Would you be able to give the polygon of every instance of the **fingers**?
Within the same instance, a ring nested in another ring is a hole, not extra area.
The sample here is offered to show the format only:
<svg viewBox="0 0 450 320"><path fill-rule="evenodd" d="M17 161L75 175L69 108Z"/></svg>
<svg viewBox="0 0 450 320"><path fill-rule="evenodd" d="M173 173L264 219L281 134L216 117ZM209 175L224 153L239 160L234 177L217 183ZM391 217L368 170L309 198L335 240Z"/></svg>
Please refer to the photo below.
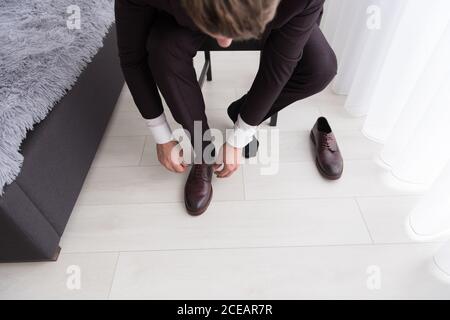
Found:
<svg viewBox="0 0 450 320"><path fill-rule="evenodd" d="M223 179L228 177L233 173L230 171L224 171L220 173L217 176L218 178Z"/></svg>
<svg viewBox="0 0 450 320"><path fill-rule="evenodd" d="M166 168L166 169L174 173L181 173L185 172L188 166L185 164L181 163L177 163L170 161L166 161L161 164Z"/></svg>
<svg viewBox="0 0 450 320"><path fill-rule="evenodd" d="M172 161L172 166L175 171L175 172L180 173L186 172L185 171L187 167L188 167L183 158L183 150L181 149L179 156L176 160Z"/></svg>
<svg viewBox="0 0 450 320"><path fill-rule="evenodd" d="M180 149L179 156L179 161L181 165L185 170L188 166L185 162L184 159L184 151L181 147Z"/></svg>
<svg viewBox="0 0 450 320"><path fill-rule="evenodd" d="M182 154L182 149L178 149L177 145L170 150L170 152L163 153L160 155L158 155L161 164L169 171L175 173L181 173L185 172L188 166L183 160Z"/></svg>
<svg viewBox="0 0 450 320"><path fill-rule="evenodd" d="M237 165L224 165L223 169L220 171L215 173L218 178L227 178L229 177L237 171L238 167Z"/></svg>
<svg viewBox="0 0 450 320"><path fill-rule="evenodd" d="M219 159L224 159L219 163L214 166L215 173L218 178L225 178L230 177L233 173L237 171L239 167L240 158L239 157L240 154L238 150L234 148L230 148L225 144L221 149L219 156Z"/></svg>
<svg viewBox="0 0 450 320"><path fill-rule="evenodd" d="M240 161L240 150L235 148L227 147L225 144L221 149L219 159L223 159L225 163L220 162L213 165L213 169L215 173L218 178L225 178L229 177L238 170ZM176 173L182 173L186 171L189 165L184 162L183 155L183 150L176 145L169 149L159 145L157 147L158 154L158 158L163 166L169 171Z"/></svg>
<svg viewBox="0 0 450 320"><path fill-rule="evenodd" d="M165 167L168 171L175 173L181 173L185 171L185 168L180 164L176 164L168 160L164 161L160 161L160 162L164 168Z"/></svg>
<svg viewBox="0 0 450 320"><path fill-rule="evenodd" d="M236 170L224 170L222 171L218 173L217 172L217 177L220 178L227 178L231 176L235 171Z"/></svg>
<svg viewBox="0 0 450 320"><path fill-rule="evenodd" d="M214 172L218 178L222 177L225 172L228 172L227 166L222 163L217 163L213 165Z"/></svg>
<svg viewBox="0 0 450 320"><path fill-rule="evenodd" d="M176 163L172 164L172 166L173 170L177 173L181 173L185 172L186 168L186 167L181 164L174 164Z"/></svg>

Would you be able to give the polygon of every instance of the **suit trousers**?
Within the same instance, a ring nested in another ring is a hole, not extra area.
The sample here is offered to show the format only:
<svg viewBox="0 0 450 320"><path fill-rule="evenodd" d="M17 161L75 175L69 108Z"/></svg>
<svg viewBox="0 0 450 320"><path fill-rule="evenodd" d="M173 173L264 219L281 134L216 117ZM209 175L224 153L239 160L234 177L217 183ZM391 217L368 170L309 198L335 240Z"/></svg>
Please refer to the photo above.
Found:
<svg viewBox="0 0 450 320"><path fill-rule="evenodd" d="M119 50L123 72L131 92L142 116L147 119L154 118L160 115L163 110L158 88L165 100L175 120L189 132L193 141L194 135L194 121L201 121L202 134L209 129L208 121L205 112L205 104L193 64L193 59L206 39L207 35L179 25L172 16L164 12L152 10L147 12L144 8L138 8L136 12L123 11L116 15L116 19L121 21L118 25ZM321 91L329 84L336 74L337 70L337 63L335 54L317 25L314 29L303 51L302 57L291 78L286 84L278 98L265 118L269 118L294 102L311 96ZM146 19L134 19L136 14L147 15ZM237 114L240 112L238 107L231 111ZM240 101L246 99L244 94ZM259 106L253 106L256 110Z"/></svg>

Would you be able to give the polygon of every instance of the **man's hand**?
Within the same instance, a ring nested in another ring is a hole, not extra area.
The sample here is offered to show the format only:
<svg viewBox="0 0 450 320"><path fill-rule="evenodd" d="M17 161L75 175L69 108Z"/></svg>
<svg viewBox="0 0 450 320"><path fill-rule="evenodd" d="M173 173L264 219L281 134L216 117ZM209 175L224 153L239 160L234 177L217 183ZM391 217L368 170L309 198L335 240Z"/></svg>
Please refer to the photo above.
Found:
<svg viewBox="0 0 450 320"><path fill-rule="evenodd" d="M241 162L242 152L242 148L236 148L225 143L222 147L219 154L218 163L215 164L214 167L217 178L225 178L229 177L236 171L237 171Z"/></svg>
<svg viewBox="0 0 450 320"><path fill-rule="evenodd" d="M177 141L171 141L164 144L157 144L157 154L159 162L168 170L177 173L182 173L186 171L187 165L183 161L183 151L179 145Z"/></svg>

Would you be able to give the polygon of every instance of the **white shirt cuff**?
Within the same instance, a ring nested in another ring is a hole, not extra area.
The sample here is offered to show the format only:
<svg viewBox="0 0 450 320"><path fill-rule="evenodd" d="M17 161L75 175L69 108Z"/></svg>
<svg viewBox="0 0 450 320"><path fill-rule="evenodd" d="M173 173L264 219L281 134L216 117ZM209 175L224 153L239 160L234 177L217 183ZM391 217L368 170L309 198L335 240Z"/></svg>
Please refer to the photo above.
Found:
<svg viewBox="0 0 450 320"><path fill-rule="evenodd" d="M240 115L239 115L234 127L233 133L227 137L227 143L232 146L236 148L243 148L252 141L255 134L257 130L257 126L252 126L248 124L243 121Z"/></svg>
<svg viewBox="0 0 450 320"><path fill-rule="evenodd" d="M145 120L148 128L149 128L153 136L156 143L159 144L164 144L174 140L173 138L172 131L167 121L166 117L164 113L162 113L159 117L152 119L147 119Z"/></svg>

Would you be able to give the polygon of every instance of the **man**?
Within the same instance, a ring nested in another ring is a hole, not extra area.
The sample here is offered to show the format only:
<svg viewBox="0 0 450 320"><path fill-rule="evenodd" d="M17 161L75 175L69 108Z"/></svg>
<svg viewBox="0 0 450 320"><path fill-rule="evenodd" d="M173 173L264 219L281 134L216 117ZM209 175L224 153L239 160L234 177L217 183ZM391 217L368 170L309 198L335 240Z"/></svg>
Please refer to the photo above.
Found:
<svg viewBox="0 0 450 320"><path fill-rule="evenodd" d="M196 137L194 122L201 121L201 135L209 129L201 90L197 81L192 59L208 36L215 38L220 46L227 47L235 40L260 38L263 44L259 70L249 92L229 107L228 114L235 124L234 131L222 148L223 166L213 165L205 160L205 155L201 153L199 162L193 165L185 186L185 202L187 210L191 215L199 215L206 211L212 197L212 177L214 170L218 178L228 177L237 170L243 147L252 141L258 125L288 105L322 91L335 76L337 67L335 55L320 30L319 24L323 11L323 0L116 0L116 23L121 64L129 89L157 144L158 160L170 171L181 173L188 169L179 157L172 157L173 151L177 146L165 117L158 88L161 92L174 118L190 135L192 142ZM207 149L209 143L203 142L203 150Z"/></svg>

